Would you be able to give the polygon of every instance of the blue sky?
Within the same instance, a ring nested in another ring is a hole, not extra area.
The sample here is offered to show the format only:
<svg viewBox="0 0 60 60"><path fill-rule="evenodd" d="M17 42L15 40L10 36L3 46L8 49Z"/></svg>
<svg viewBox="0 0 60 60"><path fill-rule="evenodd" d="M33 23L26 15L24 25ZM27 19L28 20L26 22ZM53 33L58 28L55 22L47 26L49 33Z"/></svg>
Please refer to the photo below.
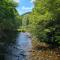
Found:
<svg viewBox="0 0 60 60"><path fill-rule="evenodd" d="M18 6L16 8L19 14L21 15L27 12L31 12L34 7L33 1L36 1L34 0L13 0L17 2L18 2Z"/></svg>

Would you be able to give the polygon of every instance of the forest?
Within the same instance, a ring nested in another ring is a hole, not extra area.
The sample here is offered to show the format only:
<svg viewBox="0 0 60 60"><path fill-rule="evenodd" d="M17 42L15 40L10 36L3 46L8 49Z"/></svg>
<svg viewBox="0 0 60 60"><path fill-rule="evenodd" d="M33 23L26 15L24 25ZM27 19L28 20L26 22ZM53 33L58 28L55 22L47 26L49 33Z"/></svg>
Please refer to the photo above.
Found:
<svg viewBox="0 0 60 60"><path fill-rule="evenodd" d="M30 33L31 31L32 35L36 37L38 41L39 40L42 42L44 42L50 45L51 46L56 46L54 47L59 46L60 46L60 0L37 0L34 2L35 6L32 11L32 12L25 14L23 15L27 17L27 22L28 22L26 30L27 29Z"/></svg>
<svg viewBox="0 0 60 60"><path fill-rule="evenodd" d="M8 0L1 0L0 3L0 38L2 34L3 35L5 34L3 33L5 30L8 31L17 31L19 28L21 31L22 23L23 17L26 22L26 24L24 28L22 28L22 31L24 29L29 32L34 36L38 39L36 40L41 40L39 41L44 42L50 45L51 46L60 46L60 0L37 0L34 2L35 6L32 11L33 12L29 12L24 14L20 16L17 11L16 8L16 6L19 4L11 0L6 1Z"/></svg>

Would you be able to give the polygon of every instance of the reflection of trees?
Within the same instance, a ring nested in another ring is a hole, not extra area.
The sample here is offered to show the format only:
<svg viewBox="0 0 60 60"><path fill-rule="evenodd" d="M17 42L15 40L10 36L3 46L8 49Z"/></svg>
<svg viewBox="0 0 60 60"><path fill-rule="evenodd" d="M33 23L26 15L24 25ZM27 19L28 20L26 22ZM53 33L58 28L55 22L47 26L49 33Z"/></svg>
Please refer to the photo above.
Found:
<svg viewBox="0 0 60 60"><path fill-rule="evenodd" d="M0 33L2 34L0 40L0 60L4 60L4 59L6 52L6 48L10 43L14 43L16 39L17 33L16 31L7 31L7 30L3 32Z"/></svg>
<svg viewBox="0 0 60 60"><path fill-rule="evenodd" d="M15 31L9 31L5 30L7 31L1 32L2 34L0 40L2 42L11 43L9 42L14 42L16 38L17 34L17 32Z"/></svg>

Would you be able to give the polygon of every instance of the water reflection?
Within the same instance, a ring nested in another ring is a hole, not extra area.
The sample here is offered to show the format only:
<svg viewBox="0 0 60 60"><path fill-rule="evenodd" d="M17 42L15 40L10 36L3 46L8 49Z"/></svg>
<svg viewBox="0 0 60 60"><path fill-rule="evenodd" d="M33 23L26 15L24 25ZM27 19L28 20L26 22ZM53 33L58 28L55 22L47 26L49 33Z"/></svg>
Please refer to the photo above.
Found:
<svg viewBox="0 0 60 60"><path fill-rule="evenodd" d="M21 46L20 47L20 48L26 51L31 49L32 45L31 42L31 38L27 37L30 35L27 35L26 31L25 33L21 32L23 33L20 33L16 41L16 44Z"/></svg>
<svg viewBox="0 0 60 60"><path fill-rule="evenodd" d="M11 31L5 30L1 32L0 33L0 42L6 43L10 44L8 43L14 42L14 40L15 40L18 33L17 31Z"/></svg>
<svg viewBox="0 0 60 60"><path fill-rule="evenodd" d="M17 31L13 31L3 30L5 31L0 31L0 60L4 60L5 58L4 59L5 56L7 45L8 47L10 43L14 42L18 33Z"/></svg>
<svg viewBox="0 0 60 60"><path fill-rule="evenodd" d="M31 38L29 37L30 35L29 33L26 32L22 32L18 34L17 38L16 37L14 41L15 41L15 43L9 43L9 44L6 44L5 48L4 49L6 50L4 51L4 60L28 60L30 54L29 51L32 49ZM3 60L1 59L1 60ZM11 37L10 37L11 38ZM16 40L16 41L15 40Z"/></svg>

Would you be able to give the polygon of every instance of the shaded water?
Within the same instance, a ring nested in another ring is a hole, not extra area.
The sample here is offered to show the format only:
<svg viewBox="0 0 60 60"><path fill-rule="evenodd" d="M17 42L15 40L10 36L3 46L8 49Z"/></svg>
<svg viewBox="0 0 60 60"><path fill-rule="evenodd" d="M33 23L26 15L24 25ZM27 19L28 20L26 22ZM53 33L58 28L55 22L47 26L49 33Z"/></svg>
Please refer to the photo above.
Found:
<svg viewBox="0 0 60 60"><path fill-rule="evenodd" d="M15 41L15 43L10 43L10 44L5 46L4 59L5 60L28 60L30 53L29 51L33 48L32 47L31 38L29 36L30 34L26 32L23 32L19 33ZM1 60L2 60L2 59L1 58Z"/></svg>
<svg viewBox="0 0 60 60"><path fill-rule="evenodd" d="M17 34L16 32L9 31L8 32L6 31L4 33L1 39L0 39L0 60L60 60L60 49L56 48L55 49L50 49L44 44L36 40L36 39L33 40L33 39L31 40L31 37L29 33L26 32L18 32ZM5 42L4 44L3 42ZM31 42L31 41L33 41ZM43 46L44 45L44 46Z"/></svg>

